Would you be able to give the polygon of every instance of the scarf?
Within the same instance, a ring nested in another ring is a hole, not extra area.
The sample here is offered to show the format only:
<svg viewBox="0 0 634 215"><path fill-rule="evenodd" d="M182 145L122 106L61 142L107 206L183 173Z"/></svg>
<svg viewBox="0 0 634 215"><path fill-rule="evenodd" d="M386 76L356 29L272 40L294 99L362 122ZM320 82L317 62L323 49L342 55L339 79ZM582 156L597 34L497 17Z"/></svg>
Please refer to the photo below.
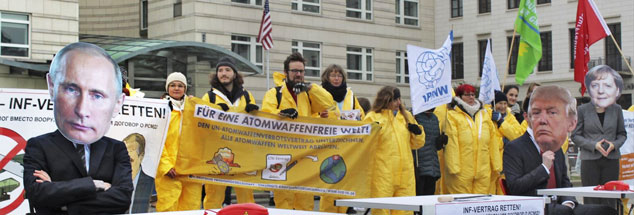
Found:
<svg viewBox="0 0 634 215"><path fill-rule="evenodd" d="M177 110L178 111L183 110L184 104L184 98L188 95L183 95L183 98L180 100L175 99L169 96L166 96L166 97L172 104L172 106L173 110Z"/></svg>
<svg viewBox="0 0 634 215"><path fill-rule="evenodd" d="M322 85L333 97L334 100L338 103L342 102L344 100L347 93L347 86L345 82L344 82L338 87L333 86L333 85L328 82L323 82Z"/></svg>
<svg viewBox="0 0 634 215"><path fill-rule="evenodd" d="M223 86L225 85L220 84L220 86L214 88L221 92L221 93L227 97L231 103L235 102L235 100L240 98L241 94L243 91L242 87L238 87L234 85L232 91L230 92Z"/></svg>
<svg viewBox="0 0 634 215"><path fill-rule="evenodd" d="M479 110L481 106L479 101L476 99L474 105L470 105L458 97L456 97L458 96L454 97L454 101L456 101L461 109L466 112L473 118L474 114Z"/></svg>

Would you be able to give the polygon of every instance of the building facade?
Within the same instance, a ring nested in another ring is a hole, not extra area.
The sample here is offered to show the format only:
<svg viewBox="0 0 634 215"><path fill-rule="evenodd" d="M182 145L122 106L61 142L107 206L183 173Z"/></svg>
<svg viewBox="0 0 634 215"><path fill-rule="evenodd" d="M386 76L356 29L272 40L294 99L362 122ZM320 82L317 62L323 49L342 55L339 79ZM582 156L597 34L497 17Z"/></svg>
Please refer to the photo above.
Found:
<svg viewBox="0 0 634 215"><path fill-rule="evenodd" d="M507 70L507 62L520 0L435 0L435 29L436 45L440 44L453 25L454 32L454 80L475 85L479 85L481 71L487 39L491 38L492 44L492 53L495 60L500 81L509 84L515 84L515 67L517 59L518 36L514 41L515 47ZM575 97L581 97L580 90L580 84L574 81L574 63L573 56L574 30L578 0L535 0L540 33L542 41L542 59L536 67L534 72L520 88L520 99L524 100L526 90L529 83L535 83L564 86L572 92ZM634 2L625 0L594 0L601 13L629 62L634 55ZM612 38L608 37L593 44L590 48L591 59L589 69L594 65L605 64L609 65L619 72L624 79L625 85L619 103L626 108L632 104L632 94L634 90L631 74L614 44Z"/></svg>

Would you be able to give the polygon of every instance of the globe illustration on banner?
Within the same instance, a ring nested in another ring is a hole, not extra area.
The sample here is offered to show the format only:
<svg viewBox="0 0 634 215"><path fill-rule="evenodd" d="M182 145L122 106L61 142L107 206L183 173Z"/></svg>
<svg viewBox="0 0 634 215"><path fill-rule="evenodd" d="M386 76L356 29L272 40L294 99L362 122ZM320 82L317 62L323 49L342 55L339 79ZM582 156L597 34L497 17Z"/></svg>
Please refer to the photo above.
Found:
<svg viewBox="0 0 634 215"><path fill-rule="evenodd" d="M423 84L427 89L435 88L437 83L439 82L442 77L446 63L447 59L444 55L446 51L444 48L441 52L427 51L421 53L417 59L416 64L416 71L419 77L419 83Z"/></svg>
<svg viewBox="0 0 634 215"><path fill-rule="evenodd" d="M330 184L335 184L342 180L346 174L347 168L343 159L340 155L333 155L333 156L326 158L322 163L320 167L320 177L323 182Z"/></svg>

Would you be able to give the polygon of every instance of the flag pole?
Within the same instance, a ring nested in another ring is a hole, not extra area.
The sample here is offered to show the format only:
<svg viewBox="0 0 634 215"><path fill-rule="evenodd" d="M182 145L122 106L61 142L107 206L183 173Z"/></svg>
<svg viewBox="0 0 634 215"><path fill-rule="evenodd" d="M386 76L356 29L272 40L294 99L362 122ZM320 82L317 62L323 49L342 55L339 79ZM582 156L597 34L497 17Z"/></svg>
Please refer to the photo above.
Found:
<svg viewBox="0 0 634 215"><path fill-rule="evenodd" d="M624 61L629 69L629 70L634 76L634 71L623 54L621 49L617 42L613 36L613 34L610 34L610 36L612 39L617 49L621 55Z"/></svg>
<svg viewBox="0 0 634 215"><path fill-rule="evenodd" d="M508 76L509 72L508 71L512 54L516 32L516 31L515 27L513 33L512 37L512 41L511 42L509 51L507 61L505 72L505 74L502 85L501 89L504 90Z"/></svg>
<svg viewBox="0 0 634 215"><path fill-rule="evenodd" d="M270 89L270 65L269 50L266 50L266 80L267 84L266 87L267 90Z"/></svg>

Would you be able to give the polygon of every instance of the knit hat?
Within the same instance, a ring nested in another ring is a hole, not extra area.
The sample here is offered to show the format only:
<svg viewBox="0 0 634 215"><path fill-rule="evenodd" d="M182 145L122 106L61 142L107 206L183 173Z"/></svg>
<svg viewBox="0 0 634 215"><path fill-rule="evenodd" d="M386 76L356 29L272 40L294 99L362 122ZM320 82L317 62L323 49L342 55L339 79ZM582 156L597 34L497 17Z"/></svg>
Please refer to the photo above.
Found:
<svg viewBox="0 0 634 215"><path fill-rule="evenodd" d="M508 102L507 98L505 94L503 92L499 91L496 90L495 93L495 103L502 102L500 101Z"/></svg>
<svg viewBox="0 0 634 215"><path fill-rule="evenodd" d="M179 72L173 72L168 76L165 84L165 88L166 92L168 91L168 87L170 83L174 81L178 81L182 82L185 86L186 88L187 86L187 81L186 76Z"/></svg>
<svg viewBox="0 0 634 215"><path fill-rule="evenodd" d="M232 58L228 57L225 56L225 57L220 58L216 66L216 72L218 71L219 67L223 66L227 66L231 68L237 75L238 71L237 69L236 69L234 60Z"/></svg>
<svg viewBox="0 0 634 215"><path fill-rule="evenodd" d="M468 92L474 92L475 94L476 90L474 86L467 84L463 84L459 86L458 86L456 90L455 91L456 95L459 96L459 97Z"/></svg>

